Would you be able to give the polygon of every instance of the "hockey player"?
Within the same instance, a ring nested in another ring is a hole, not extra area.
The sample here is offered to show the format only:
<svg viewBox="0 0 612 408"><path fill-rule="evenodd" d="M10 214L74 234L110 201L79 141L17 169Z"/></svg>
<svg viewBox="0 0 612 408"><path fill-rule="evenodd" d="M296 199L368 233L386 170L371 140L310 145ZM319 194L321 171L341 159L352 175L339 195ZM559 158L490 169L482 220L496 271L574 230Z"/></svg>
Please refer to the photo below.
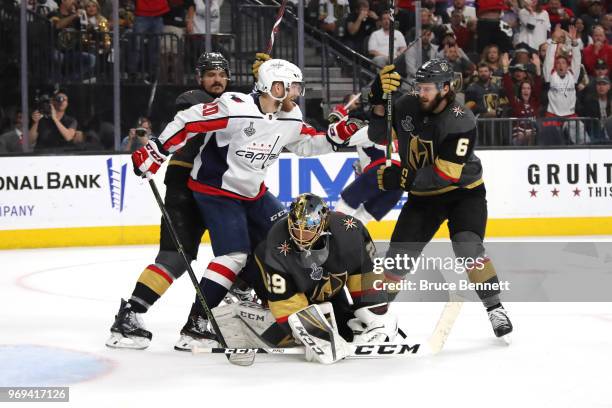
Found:
<svg viewBox="0 0 612 408"><path fill-rule="evenodd" d="M402 209L391 238L391 250L402 244L408 247L409 256L418 257L426 244L431 240L443 221L447 220L453 248L457 257L485 258L484 267L467 271L471 283L498 282L498 278L492 263L486 258L483 243L487 218L486 192L483 179L481 162L474 152L476 141L476 121L471 111L457 102L451 84L453 77L452 65L443 59L434 59L425 63L416 73L416 89L419 94L406 94L393 102L393 127L398 137L401 166L381 167L378 172L380 188L387 191L399 188L409 192L408 200ZM383 68L372 88L370 99L373 106L368 136L375 142L382 143L386 132L385 109L383 94L394 92L400 86L399 77L392 65ZM476 291L484 305L496 336L500 337L512 332L512 325L502 304L498 291ZM391 270L386 273L386 278L391 281L400 281L408 271Z"/></svg>
<svg viewBox="0 0 612 408"><path fill-rule="evenodd" d="M202 217L209 231L214 257L207 266L201 282L202 291L210 308L217 306L245 265L252 246L263 239L274 221L283 216L286 211L278 199L268 192L264 182L268 167L276 161L284 147L301 156L317 155L333 151L331 143L324 137L304 135L301 110L293 101L305 91L301 71L293 64L285 60L273 59L261 64L256 85L257 92L251 95L229 92L210 103L197 105L179 113L160 135L132 155L136 173L148 177L156 172L169 154L180 148L193 137L204 138L203 146L195 160L188 186L192 190ZM216 344L213 334L208 329L201 305L195 301L189 317L196 322L196 329L183 335L174 348L181 350L190 350L194 342L204 345ZM350 136L348 127L340 123L331 139L340 144Z"/></svg>
<svg viewBox="0 0 612 408"><path fill-rule="evenodd" d="M364 224L374 219L380 221L387 213L393 209L404 193L402 190L381 191L377 187L377 170L379 166L385 163L385 146L376 144L368 139L368 127L362 127L349 140L347 145L356 147L359 161L355 163L356 179L343 189L334 210L357 217ZM366 120L365 114L358 106L358 100L349 106L337 105L328 117L328 121L331 125L347 117L354 120ZM399 162L394 160L394 164L399 165ZM345 103L350 102L345 97Z"/></svg>
<svg viewBox="0 0 612 408"><path fill-rule="evenodd" d="M186 268L183 260L177 251L163 219L160 225L160 248L154 263L147 266L140 275L130 298L127 302L122 299L119 311L111 328L111 336L106 343L108 347L144 349L149 345L152 335L144 326L141 316L160 298L174 281L184 274ZM192 194L186 185L195 159L203 142L202 138L194 138L173 154L168 164L165 176L166 193L164 201L189 260L196 259L199 246L205 227ZM176 100L175 104L177 112L198 104L211 102L224 93L231 77L228 61L219 53L203 53L198 59L195 70L201 88L184 92ZM182 330L188 330L196 323L189 321Z"/></svg>
<svg viewBox="0 0 612 408"><path fill-rule="evenodd" d="M313 358L320 362L332 363L345 357L345 341L360 343L393 341L398 331L396 317L387 311L387 295L385 291L375 290L374 281L381 277L373 273L373 256L375 249L367 230L358 219L338 212L330 211L324 201L314 194L307 193L299 196L292 203L288 214L273 225L264 242L257 246L252 260L244 273L244 279L250 282L262 299L266 301L276 322L258 334L262 344L273 347L290 345L293 336L300 340L303 315L307 315L306 320L315 321L323 327L330 329L321 315L326 314L324 305L314 308L308 306L331 302L334 317L329 334L333 341L315 345L326 352L322 355L314 352L308 342L304 342L309 360ZM351 306L345 290L345 286L353 299Z"/></svg>

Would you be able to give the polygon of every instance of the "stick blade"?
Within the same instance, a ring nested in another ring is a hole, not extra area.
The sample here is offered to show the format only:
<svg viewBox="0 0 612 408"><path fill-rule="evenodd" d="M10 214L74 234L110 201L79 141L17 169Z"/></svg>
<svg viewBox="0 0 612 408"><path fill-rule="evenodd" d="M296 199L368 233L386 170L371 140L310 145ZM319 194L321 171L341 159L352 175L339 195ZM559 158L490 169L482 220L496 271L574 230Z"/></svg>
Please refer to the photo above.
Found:
<svg viewBox="0 0 612 408"><path fill-rule="evenodd" d="M235 365L242 366L251 366L254 362L256 356L256 352L247 352L249 353L239 354L228 354L227 357L229 362Z"/></svg>

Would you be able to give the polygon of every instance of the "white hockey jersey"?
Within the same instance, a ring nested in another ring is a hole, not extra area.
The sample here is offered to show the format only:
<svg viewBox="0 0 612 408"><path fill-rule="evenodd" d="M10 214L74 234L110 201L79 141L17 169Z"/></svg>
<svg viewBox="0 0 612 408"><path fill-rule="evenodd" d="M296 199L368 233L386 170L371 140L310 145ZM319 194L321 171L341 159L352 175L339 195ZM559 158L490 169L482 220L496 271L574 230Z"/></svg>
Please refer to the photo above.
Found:
<svg viewBox="0 0 612 408"><path fill-rule="evenodd" d="M576 84L579 78L581 58L579 47L573 47L572 52L571 65L570 69L562 79L554 68L555 58L558 45L549 43L543 67L544 80L549 83L548 100L547 112L559 116L567 116L574 115L577 100L576 93Z"/></svg>
<svg viewBox="0 0 612 408"><path fill-rule="evenodd" d="M266 189L264 182L268 168L278 159L281 152L285 147L299 156L310 156L328 153L334 150L323 134L311 130L303 132L304 125L300 109L296 105L292 111L267 114L261 112L255 100L258 96L231 92L227 92L211 103L196 105L177 114L172 122L167 126L158 138L164 149L170 152L177 150L193 137L205 137L199 154L195 160L188 186L194 191L206 194L226 196L243 200L255 200L265 193Z"/></svg>

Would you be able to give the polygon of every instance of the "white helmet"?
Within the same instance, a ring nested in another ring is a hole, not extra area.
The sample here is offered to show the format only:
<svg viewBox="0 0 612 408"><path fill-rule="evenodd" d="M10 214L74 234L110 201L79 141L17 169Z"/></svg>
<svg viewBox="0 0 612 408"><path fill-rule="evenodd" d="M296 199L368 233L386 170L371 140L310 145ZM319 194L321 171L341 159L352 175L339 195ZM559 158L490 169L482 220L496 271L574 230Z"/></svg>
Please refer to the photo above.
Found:
<svg viewBox="0 0 612 408"><path fill-rule="evenodd" d="M270 59L262 64L258 71L258 79L255 86L257 91L268 94L274 99L278 101L284 100L292 91L297 95L304 96L304 89L303 76L301 70L294 64L282 59ZM280 82L284 83L285 93L281 98L275 97L270 93L274 82Z"/></svg>

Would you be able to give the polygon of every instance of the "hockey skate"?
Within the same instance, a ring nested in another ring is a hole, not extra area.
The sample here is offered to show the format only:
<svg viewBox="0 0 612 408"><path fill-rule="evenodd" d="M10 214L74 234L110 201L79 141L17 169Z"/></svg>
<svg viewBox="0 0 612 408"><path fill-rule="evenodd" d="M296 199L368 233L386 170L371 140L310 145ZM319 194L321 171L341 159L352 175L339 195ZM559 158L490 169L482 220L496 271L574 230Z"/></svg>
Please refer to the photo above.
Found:
<svg viewBox="0 0 612 408"><path fill-rule="evenodd" d="M509 335L512 331L513 327L511 322L507 315L507 312L501 304L499 306L487 312L490 321L494 332L497 338L501 338L508 344L510 343L510 339Z"/></svg>
<svg viewBox="0 0 612 408"><path fill-rule="evenodd" d="M225 304L236 304L242 302L248 302L257 303L257 297L253 289L251 288L245 283L241 281L240 283L236 282L232 286L224 298Z"/></svg>
<svg viewBox="0 0 612 408"><path fill-rule="evenodd" d="M123 299L121 299L120 309L115 317L115 321L111 327L111 336L105 343L107 347L115 348L144 349L148 347L152 338L152 333L146 330L140 314L136 313L131 310L131 305Z"/></svg>
<svg viewBox="0 0 612 408"><path fill-rule="evenodd" d="M180 333L181 336L175 345L174 348L179 351L191 351L193 347L211 348L220 347L215 334L209 329L209 321L198 315L190 315L186 323L183 327Z"/></svg>

